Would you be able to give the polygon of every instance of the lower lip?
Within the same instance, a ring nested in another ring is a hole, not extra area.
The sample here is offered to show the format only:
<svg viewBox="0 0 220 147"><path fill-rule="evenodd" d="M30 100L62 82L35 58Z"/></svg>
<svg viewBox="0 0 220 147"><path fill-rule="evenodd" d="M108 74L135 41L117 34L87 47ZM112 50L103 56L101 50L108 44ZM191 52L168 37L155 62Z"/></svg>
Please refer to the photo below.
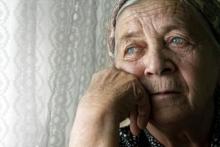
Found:
<svg viewBox="0 0 220 147"><path fill-rule="evenodd" d="M168 92L170 93L160 93L151 95L151 98L154 99L164 99L178 97L180 96L180 93L172 92Z"/></svg>

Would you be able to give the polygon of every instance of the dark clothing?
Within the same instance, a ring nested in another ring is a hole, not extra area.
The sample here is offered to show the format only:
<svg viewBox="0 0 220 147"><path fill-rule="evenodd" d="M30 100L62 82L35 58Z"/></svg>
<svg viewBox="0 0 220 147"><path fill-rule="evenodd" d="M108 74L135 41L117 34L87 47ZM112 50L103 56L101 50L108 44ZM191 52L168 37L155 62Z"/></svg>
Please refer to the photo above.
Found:
<svg viewBox="0 0 220 147"><path fill-rule="evenodd" d="M120 138L120 147L163 147L163 145L158 142L146 129L141 131L142 132L138 135L140 136L133 136L130 131L129 127L124 127L126 128L120 128L119 132ZM212 130L212 136L210 136L211 147L220 147L220 103L219 101L216 105L215 117Z"/></svg>

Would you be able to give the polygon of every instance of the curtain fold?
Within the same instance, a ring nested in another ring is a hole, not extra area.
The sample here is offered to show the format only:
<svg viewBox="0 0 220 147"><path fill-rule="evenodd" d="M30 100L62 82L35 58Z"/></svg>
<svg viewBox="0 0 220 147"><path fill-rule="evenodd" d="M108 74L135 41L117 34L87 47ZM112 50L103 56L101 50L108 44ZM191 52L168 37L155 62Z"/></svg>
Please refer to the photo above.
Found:
<svg viewBox="0 0 220 147"><path fill-rule="evenodd" d="M88 84L93 73L107 66L108 62L106 43L106 36L107 24L114 0L19 0L0 0L0 147L68 147L69 136L74 118L77 104L80 98L83 94Z"/></svg>

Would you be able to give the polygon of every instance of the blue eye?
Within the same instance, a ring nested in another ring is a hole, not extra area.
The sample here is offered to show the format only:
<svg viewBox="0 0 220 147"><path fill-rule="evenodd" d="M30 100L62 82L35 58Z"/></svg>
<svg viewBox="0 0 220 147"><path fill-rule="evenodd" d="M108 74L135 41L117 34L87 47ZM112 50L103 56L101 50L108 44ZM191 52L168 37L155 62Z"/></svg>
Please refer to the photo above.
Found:
<svg viewBox="0 0 220 147"><path fill-rule="evenodd" d="M137 52L137 48L131 47L130 47L126 49L126 54L128 55L132 55L136 53Z"/></svg>
<svg viewBox="0 0 220 147"><path fill-rule="evenodd" d="M179 37L174 37L170 39L169 43L175 46L181 46L179 47L186 45L187 41L183 38Z"/></svg>
<svg viewBox="0 0 220 147"><path fill-rule="evenodd" d="M138 47L127 47L124 52L124 59L131 60L129 61L133 60L136 60L144 53L142 48Z"/></svg>
<svg viewBox="0 0 220 147"><path fill-rule="evenodd" d="M182 44L185 40L182 38L178 37L174 37L172 40L172 42L178 44Z"/></svg>
<svg viewBox="0 0 220 147"><path fill-rule="evenodd" d="M187 52L192 50L193 49L195 44L194 43L194 42L186 37L182 36L171 36L167 38L165 43L167 48L171 50L176 51L179 53L187 53Z"/></svg>

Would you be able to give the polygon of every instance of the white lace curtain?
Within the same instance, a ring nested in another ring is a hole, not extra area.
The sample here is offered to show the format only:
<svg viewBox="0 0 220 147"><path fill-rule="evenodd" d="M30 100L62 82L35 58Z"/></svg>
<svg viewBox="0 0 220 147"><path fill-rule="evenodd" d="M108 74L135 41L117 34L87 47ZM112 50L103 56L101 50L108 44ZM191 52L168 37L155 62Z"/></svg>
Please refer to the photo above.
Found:
<svg viewBox="0 0 220 147"><path fill-rule="evenodd" d="M0 0L0 147L68 147L69 135L78 99L83 93L93 73L106 65L107 61L106 41L105 41L107 22L114 0Z"/></svg>

